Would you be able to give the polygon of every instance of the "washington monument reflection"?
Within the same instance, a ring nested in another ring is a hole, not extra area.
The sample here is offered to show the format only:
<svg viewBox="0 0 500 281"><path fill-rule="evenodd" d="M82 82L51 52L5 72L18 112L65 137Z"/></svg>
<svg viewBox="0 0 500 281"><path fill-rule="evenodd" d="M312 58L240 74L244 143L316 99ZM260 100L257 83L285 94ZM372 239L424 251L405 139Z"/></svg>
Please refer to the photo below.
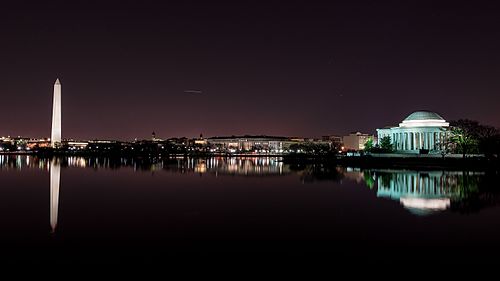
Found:
<svg viewBox="0 0 500 281"><path fill-rule="evenodd" d="M59 193L60 185L60 173L61 167L57 160L53 159L50 163L50 216L51 232L54 234L57 226L58 214Z"/></svg>

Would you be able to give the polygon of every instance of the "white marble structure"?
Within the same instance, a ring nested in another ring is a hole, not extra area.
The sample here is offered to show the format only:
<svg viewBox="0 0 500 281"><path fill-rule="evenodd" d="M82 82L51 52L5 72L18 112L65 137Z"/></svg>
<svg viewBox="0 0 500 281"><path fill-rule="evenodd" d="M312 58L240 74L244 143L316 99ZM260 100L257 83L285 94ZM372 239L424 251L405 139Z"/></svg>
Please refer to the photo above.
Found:
<svg viewBox="0 0 500 281"><path fill-rule="evenodd" d="M53 100L52 124L51 139L51 145L52 147L56 147L61 144L61 85L59 79L57 79L54 85Z"/></svg>
<svg viewBox="0 0 500 281"><path fill-rule="evenodd" d="M449 123L444 120L439 114L431 111L422 110L413 112L396 127L388 127L377 130L378 141L380 142L383 137L389 136L392 144L395 151L406 153L420 153L423 149L431 153L439 153L444 149L444 145L449 135Z"/></svg>

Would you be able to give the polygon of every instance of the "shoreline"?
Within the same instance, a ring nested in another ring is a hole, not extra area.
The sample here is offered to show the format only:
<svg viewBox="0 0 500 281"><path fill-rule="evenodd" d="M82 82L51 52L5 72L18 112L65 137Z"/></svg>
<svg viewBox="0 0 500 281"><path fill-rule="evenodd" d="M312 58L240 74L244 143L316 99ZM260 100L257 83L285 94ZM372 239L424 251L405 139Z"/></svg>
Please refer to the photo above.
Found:
<svg viewBox="0 0 500 281"><path fill-rule="evenodd" d="M291 155L261 154L164 154L157 155L134 153L95 153L67 152L45 152L41 153L33 152L1 152L0 156L33 156L42 158L63 157L79 157L102 158L124 158L151 159L152 162L178 158L206 159L214 157L231 158L267 158L271 157L280 159L283 163L292 165L313 164L334 165L338 166L362 168L366 169L375 168L388 168L401 169L424 170L493 170L500 171L500 159L488 159L484 157L471 157L467 158L445 157L420 157L420 155L400 157L384 157L368 155L362 156L326 155Z"/></svg>

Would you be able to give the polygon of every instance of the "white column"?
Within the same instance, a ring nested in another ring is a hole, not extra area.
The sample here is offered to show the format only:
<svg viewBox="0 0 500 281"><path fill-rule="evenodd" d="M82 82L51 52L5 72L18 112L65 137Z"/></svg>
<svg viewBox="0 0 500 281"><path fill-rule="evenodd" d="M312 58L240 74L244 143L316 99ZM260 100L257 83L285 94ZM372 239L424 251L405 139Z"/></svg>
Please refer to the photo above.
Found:
<svg viewBox="0 0 500 281"><path fill-rule="evenodd" d="M421 140L422 142L421 133L419 132L417 133L416 144L416 148L417 150L421 148Z"/></svg>
<svg viewBox="0 0 500 281"><path fill-rule="evenodd" d="M417 147L415 148L419 149L421 148L422 140L422 133L420 132L418 132Z"/></svg>
<svg viewBox="0 0 500 281"><path fill-rule="evenodd" d="M428 136L428 132L425 132L424 135L424 148L427 149L428 149L428 143L429 145Z"/></svg>
<svg viewBox="0 0 500 281"><path fill-rule="evenodd" d="M52 121L51 142L51 146L54 147L60 144L61 142L61 85L59 79L57 79L54 85L53 96L53 106Z"/></svg>
<svg viewBox="0 0 500 281"><path fill-rule="evenodd" d="M435 149L435 145L434 132L432 132L430 136L430 150L434 150Z"/></svg>
<svg viewBox="0 0 500 281"><path fill-rule="evenodd" d="M412 133L410 132L408 132L408 150L411 150L412 146Z"/></svg>
<svg viewBox="0 0 500 281"><path fill-rule="evenodd" d="M428 149L428 133L426 132L423 133L424 138L423 139L424 143L424 147L422 148L427 149Z"/></svg>
<svg viewBox="0 0 500 281"><path fill-rule="evenodd" d="M433 150L434 148L434 132L430 133L430 150Z"/></svg>
<svg viewBox="0 0 500 281"><path fill-rule="evenodd" d="M402 136L402 150L405 150L405 145L406 137L405 139L405 134L403 131Z"/></svg>
<svg viewBox="0 0 500 281"><path fill-rule="evenodd" d="M417 137L418 135L416 142L417 142L417 146L416 149L420 149L421 147L421 143L422 137L421 139L421 134L420 132L416 133L418 134Z"/></svg>
<svg viewBox="0 0 500 281"><path fill-rule="evenodd" d="M406 150L410 150L411 148L411 134L412 133L408 132L406 134Z"/></svg>
<svg viewBox="0 0 500 281"><path fill-rule="evenodd" d="M412 132L412 149L415 150L416 148L416 132Z"/></svg>
<svg viewBox="0 0 500 281"><path fill-rule="evenodd" d="M408 135L407 133L403 133L403 140L404 138L403 145L403 150L407 150L408 144Z"/></svg>

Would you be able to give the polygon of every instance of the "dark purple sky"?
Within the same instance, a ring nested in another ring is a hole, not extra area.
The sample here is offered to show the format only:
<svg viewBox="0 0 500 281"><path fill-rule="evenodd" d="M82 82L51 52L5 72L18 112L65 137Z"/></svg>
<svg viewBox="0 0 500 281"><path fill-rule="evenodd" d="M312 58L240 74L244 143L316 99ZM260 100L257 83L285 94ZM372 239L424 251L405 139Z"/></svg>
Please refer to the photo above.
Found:
<svg viewBox="0 0 500 281"><path fill-rule="evenodd" d="M253 1L128 1L11 1L0 8L0 90L2 117L0 124L0 135L49 136L53 83L57 77L61 78L63 93L63 138L148 138L153 130L161 137L206 135L257 134L318 136L326 134L342 134L352 131L374 132L377 127L396 124L413 110L428 109L441 113L445 119L472 118L489 125L500 126L500 9L493 0L488 4L475 1L442 3L419 1L318 1L267 1L260 3ZM202 94L188 93L184 90L201 90Z"/></svg>

